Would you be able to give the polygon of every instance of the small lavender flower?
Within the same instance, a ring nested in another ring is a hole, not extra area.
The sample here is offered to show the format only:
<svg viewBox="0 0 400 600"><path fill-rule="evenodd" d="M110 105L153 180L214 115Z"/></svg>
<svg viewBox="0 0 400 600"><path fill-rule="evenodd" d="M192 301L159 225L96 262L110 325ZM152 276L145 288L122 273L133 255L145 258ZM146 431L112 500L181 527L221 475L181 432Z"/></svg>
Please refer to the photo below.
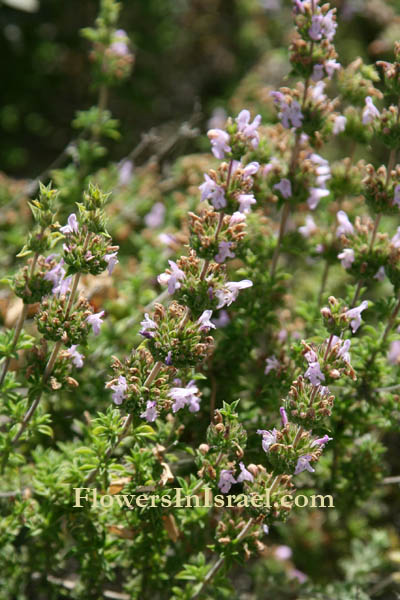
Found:
<svg viewBox="0 0 400 600"><path fill-rule="evenodd" d="M364 300L359 306L348 310L345 314L347 318L351 319L350 324L353 334L357 331L361 324L361 312L368 308L368 301Z"/></svg>
<svg viewBox="0 0 400 600"><path fill-rule="evenodd" d="M158 326L156 322L150 318L148 313L145 313L145 319L140 323L142 327L140 334L147 338L149 338L154 337L155 333L154 331Z"/></svg>
<svg viewBox="0 0 400 600"><path fill-rule="evenodd" d="M212 322L215 324L216 328L222 328L224 327L230 322L230 318L228 312L224 310L221 310L218 317L213 319Z"/></svg>
<svg viewBox="0 0 400 600"><path fill-rule="evenodd" d="M283 178L280 182L274 185L273 188L278 190L285 199L286 199L292 196L292 192L291 183L287 178Z"/></svg>
<svg viewBox="0 0 400 600"><path fill-rule="evenodd" d="M298 459L294 473L294 475L296 475L304 471L305 470L309 471L311 473L315 472L315 469L312 468L310 464L311 456L310 454L305 454L307 455L300 456Z"/></svg>
<svg viewBox="0 0 400 600"><path fill-rule="evenodd" d="M325 63L324 67L329 79L333 78L334 73L341 68L341 64L339 63L334 59L330 59L325 62Z"/></svg>
<svg viewBox="0 0 400 600"><path fill-rule="evenodd" d="M320 365L318 361L310 362L307 370L306 371L304 376L309 379L312 385L319 386L321 382L325 380L325 375L322 373Z"/></svg>
<svg viewBox="0 0 400 600"><path fill-rule="evenodd" d="M239 211L246 214L250 212L250 206L256 203L256 199L255 199L253 194L240 194L238 197L238 201L240 206Z"/></svg>
<svg viewBox="0 0 400 600"><path fill-rule="evenodd" d="M248 140L255 149L259 143L259 135L257 129L261 122L261 115L257 115L254 119L252 123L250 123L251 116L248 110L245 109L241 111L236 119L236 122L238 126L238 132L242 133Z"/></svg>
<svg viewBox="0 0 400 600"><path fill-rule="evenodd" d="M381 266L378 270L376 274L374 275L374 279L375 279L381 282L385 279L386 275L384 267L385 266Z"/></svg>
<svg viewBox="0 0 400 600"><path fill-rule="evenodd" d="M268 453L271 445L276 443L277 435L278 431L274 428L272 431L264 430L257 430L257 434L262 435L262 447L265 452Z"/></svg>
<svg viewBox="0 0 400 600"><path fill-rule="evenodd" d="M121 405L123 401L126 397L127 384L125 376L119 375L117 383L110 386L113 391L112 398L116 405Z"/></svg>
<svg viewBox="0 0 400 600"><path fill-rule="evenodd" d="M351 340L347 339L343 343L337 354L338 357L343 359L343 361L349 364L350 364L351 358L349 351L351 343Z"/></svg>
<svg viewBox="0 0 400 600"><path fill-rule="evenodd" d="M396 233L391 240L391 245L395 248L399 248L400 246L400 227L398 227Z"/></svg>
<svg viewBox="0 0 400 600"><path fill-rule="evenodd" d="M275 558L282 561L288 560L290 559L292 555L292 551L290 547L286 545L280 545L275 549L274 554Z"/></svg>
<svg viewBox="0 0 400 600"><path fill-rule="evenodd" d="M172 295L175 291L181 287L180 281L186 277L183 271L177 266L176 262L169 260L168 262L170 266L171 272L170 274L166 273L162 273L157 277L157 281L161 284L166 284L168 287L168 292Z"/></svg>
<svg viewBox="0 0 400 600"><path fill-rule="evenodd" d="M148 400L146 404L146 410L140 414L140 417L148 421L149 422L154 422L156 419L158 415L156 407L156 401L152 401Z"/></svg>
<svg viewBox="0 0 400 600"><path fill-rule="evenodd" d="M393 205L396 205L400 207L400 184L397 184L394 189L394 192Z"/></svg>
<svg viewBox="0 0 400 600"><path fill-rule="evenodd" d="M256 161L252 161L243 168L243 173L245 177L248 177L254 175L258 172L260 166L258 162Z"/></svg>
<svg viewBox="0 0 400 600"><path fill-rule="evenodd" d="M218 484L219 489L224 493L230 492L229 491L232 485L236 483L236 482L232 474L232 471L224 469L223 469L220 474L220 478Z"/></svg>
<svg viewBox="0 0 400 600"><path fill-rule="evenodd" d="M310 38L315 41L319 41L323 38L325 38L329 41L332 41L334 37L336 32L337 24L334 18L334 11L330 10L324 15L312 15L312 22L311 26L308 31Z"/></svg>
<svg viewBox="0 0 400 600"><path fill-rule="evenodd" d="M270 371L274 370L278 370L281 366L279 361L274 355L266 359L266 366L264 372L264 374L268 375Z"/></svg>
<svg viewBox="0 0 400 600"><path fill-rule="evenodd" d="M226 241L223 241L219 242L219 252L214 257L216 262L221 264L222 263L228 258L233 258L235 257L235 253L230 251L230 247L232 246L232 242Z"/></svg>
<svg viewBox="0 0 400 600"><path fill-rule="evenodd" d="M400 364L400 340L396 340L391 343L388 354L388 362L393 365L397 365Z"/></svg>
<svg viewBox="0 0 400 600"><path fill-rule="evenodd" d="M75 213L73 213L69 215L67 222L68 224L62 227L60 227L60 232L66 235L79 232L78 231L78 222Z"/></svg>
<svg viewBox="0 0 400 600"><path fill-rule="evenodd" d="M224 306L229 306L237 299L240 290L250 287L254 284L249 280L243 280L238 282L227 282L222 290L217 290L215 294L219 301L216 308L218 309Z"/></svg>
<svg viewBox="0 0 400 600"><path fill-rule="evenodd" d="M73 345L67 350L68 354L72 360L72 362L77 368L81 368L83 367L83 363L84 355L80 353L75 349L77 349L77 345Z"/></svg>
<svg viewBox="0 0 400 600"><path fill-rule="evenodd" d="M194 385L194 381L192 379L185 388L179 387L175 387L170 390L167 395L175 401L172 407L174 413L188 405L190 412L196 412L200 409L199 403L198 390L197 386Z"/></svg>
<svg viewBox="0 0 400 600"><path fill-rule="evenodd" d="M145 225L150 228L154 229L159 227L163 224L165 216L166 210L165 205L161 202L156 202L150 211L144 218Z"/></svg>
<svg viewBox="0 0 400 600"><path fill-rule="evenodd" d="M53 283L53 294L54 292L54 288L56 288L64 277L66 272L62 265L64 264L64 259L63 261L62 257L58 264L57 264L50 270L45 273L44 279Z"/></svg>
<svg viewBox="0 0 400 600"><path fill-rule="evenodd" d="M294 128L301 127L304 116L302 114L300 105L297 101L293 100L290 105L286 102L285 97L281 92L276 91L272 91L269 95L273 98L274 102L279 108L278 116L281 120L283 127L287 129L294 127Z"/></svg>
<svg viewBox="0 0 400 600"><path fill-rule="evenodd" d="M196 322L200 324L199 330L203 331L203 330L207 331L210 329L215 329L216 327L214 323L210 321L210 319L212 315L212 310L205 310Z"/></svg>
<svg viewBox="0 0 400 600"><path fill-rule="evenodd" d="M346 269L350 268L355 259L354 249L345 248L339 255L338 253L338 257L341 261L341 265Z"/></svg>
<svg viewBox="0 0 400 600"><path fill-rule="evenodd" d="M103 310L98 313L93 314L88 316L86 320L92 327L93 332L96 337L100 332L100 328L103 321L101 317L103 316L105 311Z"/></svg>
<svg viewBox="0 0 400 600"><path fill-rule="evenodd" d="M280 407L280 413L282 422L282 426L285 427L288 423L288 418L285 409L282 407Z"/></svg>
<svg viewBox="0 0 400 600"><path fill-rule="evenodd" d="M208 137L210 140L212 148L212 152L216 158L221 160L225 158L225 154L231 152L231 148L229 145L230 138L229 134L225 131L221 129L210 129L207 133Z"/></svg>
<svg viewBox="0 0 400 600"><path fill-rule="evenodd" d="M127 33L124 30L120 29L115 31L114 35L114 39L110 47L110 51L114 54L122 57L130 55L129 47L127 43L128 39Z"/></svg>
<svg viewBox="0 0 400 600"><path fill-rule="evenodd" d="M379 111L374 105L371 97L367 96L365 100L365 107L362 114L362 120L363 124L367 124L371 123L374 119L380 116L380 112Z"/></svg>
<svg viewBox="0 0 400 600"><path fill-rule="evenodd" d="M133 170L133 162L130 160L124 160L119 163L118 168L118 182L120 186L125 186L129 184L132 178Z"/></svg>
<svg viewBox="0 0 400 600"><path fill-rule="evenodd" d="M311 153L309 158L316 166L315 172L317 176L316 179L316 185L320 188L324 188L324 190L326 186L326 182L331 178L331 172L329 162L325 159L316 153Z"/></svg>
<svg viewBox="0 0 400 600"><path fill-rule="evenodd" d="M264 533L264 534L268 535L269 533L269 529L268 525L264 524L262 527L262 529Z"/></svg>
<svg viewBox="0 0 400 600"><path fill-rule="evenodd" d="M326 444L330 441L334 439L330 437L327 435L322 436L324 437L315 440L311 443L311 447L315 447L317 446L322 449L323 449Z"/></svg>
<svg viewBox="0 0 400 600"><path fill-rule="evenodd" d="M352 235L354 232L354 228L347 215L345 211L341 210L337 212L336 217L339 224L336 230L336 236L341 238L341 235Z"/></svg>
<svg viewBox="0 0 400 600"><path fill-rule="evenodd" d="M346 126L347 119L346 117L342 115L337 115L339 116L336 116L334 121L333 123L333 127L332 131L333 135L337 135L345 130Z"/></svg>
<svg viewBox="0 0 400 600"><path fill-rule="evenodd" d="M298 228L299 233L305 238L308 238L316 232L318 228L317 227L313 218L311 215L306 215L306 224Z"/></svg>
<svg viewBox="0 0 400 600"><path fill-rule="evenodd" d="M220 209L226 207L226 202L224 189L220 186L208 175L204 173L205 182L198 187L201 192L201 201L210 200L215 209Z"/></svg>
<svg viewBox="0 0 400 600"><path fill-rule="evenodd" d="M229 226L232 226L246 221L246 214L237 211L232 214L232 215L229 222Z"/></svg>
<svg viewBox="0 0 400 600"><path fill-rule="evenodd" d="M60 279L58 285L54 287L53 286L52 293L55 295L61 296L65 295L70 291L70 287L72 282L72 276L68 276L70 277Z"/></svg>
<svg viewBox="0 0 400 600"><path fill-rule="evenodd" d="M239 465L241 472L237 478L237 482L239 483L245 481L253 482L254 481L254 477L246 468L243 463L244 462L240 462Z"/></svg>
<svg viewBox="0 0 400 600"><path fill-rule="evenodd" d="M313 70L312 75L311 77L313 81L317 82L323 79L325 75L324 72L324 65L322 64L315 64Z"/></svg>
<svg viewBox="0 0 400 600"><path fill-rule="evenodd" d="M308 190L310 194L307 200L307 203L310 209L310 210L314 210L318 205L321 199L322 198L328 196L330 192L326 189L324 188L320 188L312 187Z"/></svg>
<svg viewBox="0 0 400 600"><path fill-rule="evenodd" d="M115 265L119 262L117 258L117 252L113 252L105 255L104 258L108 266L107 265L108 274L111 275L114 269Z"/></svg>
<svg viewBox="0 0 400 600"><path fill-rule="evenodd" d="M167 366L171 366L172 364L172 351L168 351L167 355L165 359L165 363Z"/></svg>

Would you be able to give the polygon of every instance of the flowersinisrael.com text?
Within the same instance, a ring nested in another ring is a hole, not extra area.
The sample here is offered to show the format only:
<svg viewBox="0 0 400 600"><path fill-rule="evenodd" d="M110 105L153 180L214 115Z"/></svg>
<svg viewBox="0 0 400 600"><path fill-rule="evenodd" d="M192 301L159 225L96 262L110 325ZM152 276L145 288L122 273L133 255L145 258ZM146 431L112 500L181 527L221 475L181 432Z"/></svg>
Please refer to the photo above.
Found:
<svg viewBox="0 0 400 600"><path fill-rule="evenodd" d="M288 494L281 497L277 503L276 499L272 504L270 498L270 490L266 489L264 494L221 494L213 495L212 489L205 487L203 497L196 495L184 495L182 488L174 488L175 494L155 494L151 493L129 494L111 494L99 495L97 488L74 488L74 502L73 507L80 508L88 507L109 509L115 505L132 509L136 508L159 507L167 508L172 507L182 508L213 507L249 507L262 508L281 507L290 509L294 506L301 508L305 507L316 508L334 508L334 501L331 495L320 495Z"/></svg>

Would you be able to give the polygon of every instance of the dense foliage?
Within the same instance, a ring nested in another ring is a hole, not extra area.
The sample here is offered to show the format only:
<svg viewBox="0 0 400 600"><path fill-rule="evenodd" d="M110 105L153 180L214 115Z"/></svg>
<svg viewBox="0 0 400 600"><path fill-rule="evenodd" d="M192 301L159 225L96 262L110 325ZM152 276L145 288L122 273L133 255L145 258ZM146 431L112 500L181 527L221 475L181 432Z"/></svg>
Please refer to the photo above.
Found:
<svg viewBox="0 0 400 600"><path fill-rule="evenodd" d="M190 1L161 11L159 2L129 3L101 0L97 14L80 32L91 67L85 66L85 103L72 117L73 136L57 159L36 178L28 181L0 176L1 244L0 421L0 599L62 598L173 599L219 598L334 599L396 598L399 592L398 483L400 324L400 167L397 163L400 134L400 41L394 9L389 2L373 7L349 1L335 7L313 0L236 2L231 12L222 0L215 10ZM144 134L135 149L129 151L123 107L116 120L111 107L141 104L133 130ZM160 106L151 123L188 115L198 93L213 113L204 115L198 105L186 120L144 133L153 106ZM200 56L182 21L198 14L201 28L208 28ZM218 76L217 61L199 69L206 56L223 55L240 55L239 64ZM175 54L181 56L159 88L155 103L146 107L158 76ZM125 14L141 15L133 39L123 28ZM7 166L15 173L26 164L12 159L17 138L1 142L13 148ZM370 25L347 42L346 36L359 21ZM150 44L143 14L156 23ZM186 62L194 72L179 75ZM211 493L218 503L204 506ZM200 132L208 116L207 136ZM384 7L378 26L373 19ZM383 59L368 61L368 52ZM89 94L98 98L89 108Z"/></svg>

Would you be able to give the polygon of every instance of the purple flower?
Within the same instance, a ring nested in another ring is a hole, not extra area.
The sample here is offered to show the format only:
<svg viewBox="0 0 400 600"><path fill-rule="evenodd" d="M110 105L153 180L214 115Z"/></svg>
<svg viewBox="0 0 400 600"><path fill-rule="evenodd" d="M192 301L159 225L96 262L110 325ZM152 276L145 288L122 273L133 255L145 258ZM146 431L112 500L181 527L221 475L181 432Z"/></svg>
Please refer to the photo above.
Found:
<svg viewBox="0 0 400 600"><path fill-rule="evenodd" d="M78 233L78 224L77 219L75 213L73 213L69 215L68 220L68 224L62 227L60 227L60 232L61 232L65 235L74 233Z"/></svg>
<svg viewBox="0 0 400 600"><path fill-rule="evenodd" d="M71 284L72 280L72 276L68 276L70 277L60 279L58 285L54 287L53 286L52 293L55 295L62 296L67 294L70 289Z"/></svg>
<svg viewBox="0 0 400 600"><path fill-rule="evenodd" d="M243 213L249 213L250 211L250 206L256 203L256 199L254 198L253 194L240 194L238 197L238 201L240 206L239 210Z"/></svg>
<svg viewBox="0 0 400 600"><path fill-rule="evenodd" d="M154 422L156 419L158 415L156 407L156 401L152 401L148 400L146 404L146 410L140 414L140 417L145 419L149 422Z"/></svg>
<svg viewBox="0 0 400 600"><path fill-rule="evenodd" d="M269 529L268 525L264 524L263 523L262 529L264 533L264 534L268 535L269 533Z"/></svg>
<svg viewBox="0 0 400 600"><path fill-rule="evenodd" d="M308 238L316 232L318 228L317 227L313 218L311 215L306 215L306 224L298 228L299 233L305 238Z"/></svg>
<svg viewBox="0 0 400 600"><path fill-rule="evenodd" d="M183 271L177 266L176 262L169 260L170 270L171 268L171 274L163 273L158 276L157 279L158 282L163 285L166 284L168 287L168 292L172 295L175 291L181 287L179 281L185 279L185 275Z"/></svg>
<svg viewBox="0 0 400 600"><path fill-rule="evenodd" d="M215 209L219 209L224 208L226 204L224 189L220 186L208 175L204 173L205 182L199 186L201 193L201 201L210 200Z"/></svg>
<svg viewBox="0 0 400 600"><path fill-rule="evenodd" d="M64 279L65 273L65 269L61 266L64 264L64 260L61 258L60 262L53 267L53 268L44 274L44 279L53 283L53 292L54 294L54 289L58 286L61 280Z"/></svg>
<svg viewBox="0 0 400 600"><path fill-rule="evenodd" d="M391 343L389 350L388 357L388 362L393 365L397 365L400 364L400 340L396 340Z"/></svg>
<svg viewBox="0 0 400 600"><path fill-rule="evenodd" d="M354 249L345 248L338 256L338 257L341 261L341 265L346 269L350 268L355 259Z"/></svg>
<svg viewBox="0 0 400 600"><path fill-rule="evenodd" d="M314 210L318 205L321 199L322 198L329 195L329 190L322 188L311 187L309 190L310 195L309 196L307 200L307 203L310 209L310 210Z"/></svg>
<svg viewBox="0 0 400 600"><path fill-rule="evenodd" d="M266 366L264 372L267 375L270 371L274 370L278 370L281 366L279 361L274 355L266 359Z"/></svg>
<svg viewBox="0 0 400 600"><path fill-rule="evenodd" d="M310 93L311 97L314 102L315 103L324 102L327 98L325 94L324 95L325 83L326 82L320 81L310 88Z"/></svg>
<svg viewBox="0 0 400 600"><path fill-rule="evenodd" d="M165 363L167 366L171 366L172 364L172 351L168 351L167 355L165 359Z"/></svg>
<svg viewBox="0 0 400 600"><path fill-rule="evenodd" d="M280 407L280 411L282 422L282 426L285 427L288 423L288 418L285 409L282 407Z"/></svg>
<svg viewBox="0 0 400 600"><path fill-rule="evenodd" d="M374 106L371 96L367 96L365 100L365 107L362 114L362 120L363 124L368 124L372 122L375 118L379 117L380 114L378 109Z"/></svg>
<svg viewBox="0 0 400 600"><path fill-rule="evenodd" d="M341 68L341 64L339 63L334 59L330 59L325 62L324 68L330 80L332 78L335 72Z"/></svg>
<svg viewBox="0 0 400 600"><path fill-rule="evenodd" d="M399 248L400 246L400 227L398 227L396 233L391 240L391 245L395 248Z"/></svg>
<svg viewBox="0 0 400 600"><path fill-rule="evenodd" d="M260 165L257 161L252 161L243 168L243 173L245 177L248 177L253 175L256 174L259 169Z"/></svg>
<svg viewBox="0 0 400 600"><path fill-rule="evenodd" d="M72 360L73 364L78 368L82 368L83 367L83 363L84 355L80 353L75 349L77 349L77 345L72 345L68 350L67 348L68 354Z"/></svg>
<svg viewBox="0 0 400 600"><path fill-rule="evenodd" d="M320 385L321 381L325 381L325 375L322 373L320 365L318 361L310 362L307 370L306 371L304 376L309 379L312 385L316 386Z"/></svg>
<svg viewBox="0 0 400 600"><path fill-rule="evenodd" d="M351 343L351 340L347 339L343 343L337 354L338 357L343 359L343 361L350 364L351 357L349 351Z"/></svg>
<svg viewBox="0 0 400 600"><path fill-rule="evenodd" d="M272 431L264 430L257 430L257 434L262 435L262 447L265 452L269 452L269 449L271 445L276 443L276 439L278 431L275 427Z"/></svg>
<svg viewBox="0 0 400 600"><path fill-rule="evenodd" d="M339 237L342 235L352 235L354 232L354 228L347 215L345 211L341 210L336 213L337 220L339 224L336 230L336 236Z"/></svg>
<svg viewBox="0 0 400 600"><path fill-rule="evenodd" d="M158 228L163 224L166 210L164 204L160 202L156 202L153 206L149 213L145 216L144 221L146 226L150 228Z"/></svg>
<svg viewBox="0 0 400 600"><path fill-rule="evenodd" d="M345 130L346 126L347 119L345 116L341 115L336 115L333 123L333 127L332 131L333 135L337 135Z"/></svg>
<svg viewBox="0 0 400 600"><path fill-rule="evenodd" d="M279 560L285 561L290 559L292 555L292 551L290 547L286 545L280 545L275 549L274 554L275 558Z"/></svg>
<svg viewBox="0 0 400 600"><path fill-rule="evenodd" d="M273 91L269 93L270 95L279 109L278 116L281 120L283 127L287 129L294 127L296 128L301 126L304 117L301 111L300 105L297 101L293 100L290 105L286 102L285 96L281 92Z"/></svg>
<svg viewBox="0 0 400 600"><path fill-rule="evenodd" d="M326 159L315 153L311 153L309 158L316 166L315 172L317 176L316 179L316 185L319 187L326 188L326 183L331 177L331 172L329 163Z"/></svg>
<svg viewBox="0 0 400 600"><path fill-rule="evenodd" d="M117 383L110 386L113 391L112 398L116 405L121 405L126 396L127 384L125 376L119 375Z"/></svg>
<svg viewBox="0 0 400 600"><path fill-rule="evenodd" d="M218 254L216 254L214 258L217 263L222 263L228 258L234 258L236 254L230 251L230 247L232 246L232 242L222 241L220 242L219 243L219 250Z"/></svg>
<svg viewBox="0 0 400 600"><path fill-rule="evenodd" d="M108 266L107 268L109 275L111 275L114 269L115 265L119 262L117 258L117 252L113 252L115 253L105 254L104 259Z"/></svg>
<svg viewBox="0 0 400 600"><path fill-rule="evenodd" d="M205 310L196 322L200 324L199 330L202 331L204 330L207 331L210 329L215 329L216 327L214 323L210 321L210 319L212 315L212 310Z"/></svg>
<svg viewBox="0 0 400 600"><path fill-rule="evenodd" d="M324 36L328 41L332 41L336 31L337 25L334 19L334 11L330 10L324 15L320 15L322 14L312 16L312 22L311 26L308 31L309 35L313 41L320 41Z"/></svg>
<svg viewBox="0 0 400 600"><path fill-rule="evenodd" d="M145 319L140 323L142 327L140 334L147 338L149 338L154 337L155 333L154 330L158 327L157 323L153 320L149 318L149 314L145 312Z"/></svg>
<svg viewBox="0 0 400 600"><path fill-rule="evenodd" d="M246 214L237 211L232 214L232 215L229 222L229 226L232 226L246 221Z"/></svg>
<svg viewBox="0 0 400 600"><path fill-rule="evenodd" d="M216 158L221 160L225 157L225 153L231 152L231 148L229 145L230 137L228 133L221 129L210 129L207 134L210 140L212 148L212 152Z"/></svg>
<svg viewBox="0 0 400 600"><path fill-rule="evenodd" d="M232 471L224 469L223 469L220 474L220 478L218 484L219 489L224 493L230 492L229 491L232 485L236 483L236 482L232 474Z"/></svg>
<svg viewBox="0 0 400 600"><path fill-rule="evenodd" d="M311 443L311 447L313 447L317 446L322 449L329 441L333 440L334 439L330 437L327 435L322 436L324 437L315 440Z"/></svg>
<svg viewBox="0 0 400 600"><path fill-rule="evenodd" d="M227 311L223 310L221 310L218 317L213 319L212 322L215 324L216 328L222 328L226 326L230 321L230 319Z"/></svg>
<svg viewBox="0 0 400 600"><path fill-rule="evenodd" d="M103 310L98 313L93 314L87 317L86 320L92 327L93 332L96 337L99 334L101 325L103 321L101 317L103 316L105 311Z"/></svg>
<svg viewBox="0 0 400 600"><path fill-rule="evenodd" d="M259 135L257 129L261 122L261 115L257 115L254 119L252 123L250 123L251 116L248 110L245 109L241 111L236 119L236 122L238 126L238 132L242 133L248 140L255 149L259 143Z"/></svg>
<svg viewBox="0 0 400 600"><path fill-rule="evenodd" d="M312 457L310 454L305 454L307 455L300 456L298 459L296 467L294 472L294 476L304 471L305 470L309 471L311 473L315 472L315 469L311 468L310 461Z"/></svg>
<svg viewBox="0 0 400 600"><path fill-rule="evenodd" d="M167 395L175 401L172 407L174 413L183 408L187 405L190 412L197 412L200 408L199 403L199 399L198 395L199 391L193 380L192 379L185 388L179 387L175 387L170 390Z"/></svg>
<svg viewBox="0 0 400 600"><path fill-rule="evenodd" d="M400 207L400 184L397 184L394 189L394 195L393 202L392 204Z"/></svg>
<svg viewBox="0 0 400 600"><path fill-rule="evenodd" d="M120 29L114 32L114 40L110 46L110 51L114 54L123 57L131 54L127 43L129 39L126 32L124 30Z"/></svg>
<svg viewBox="0 0 400 600"><path fill-rule="evenodd" d="M246 468L243 463L244 462L240 462L239 465L241 472L237 478L237 482L239 483L244 481L248 481L252 482L254 481L254 477Z"/></svg>
<svg viewBox="0 0 400 600"><path fill-rule="evenodd" d="M286 199L292 196L292 192L291 183L289 179L285 178L283 178L280 182L274 185L273 188L278 190L282 196Z"/></svg>
<svg viewBox="0 0 400 600"><path fill-rule="evenodd" d="M237 298L240 290L250 287L254 284L249 280L243 280L238 282L230 282L226 283L224 288L220 290L217 290L215 294L219 301L216 308L218 309L224 306L228 306L232 304Z"/></svg>
<svg viewBox="0 0 400 600"><path fill-rule="evenodd" d="M346 312L345 315L347 318L351 319L350 324L353 334L357 331L361 324L361 312L368 308L368 301L364 300L359 306L351 309Z"/></svg>
<svg viewBox="0 0 400 600"><path fill-rule="evenodd" d="M378 270L376 274L374 275L374 279L379 280L377 281L382 281L385 279L386 275L385 270L383 266L381 266Z"/></svg>
<svg viewBox="0 0 400 600"><path fill-rule="evenodd" d="M324 65L322 64L315 64L313 70L312 75L311 77L313 81L317 82L323 79L325 75L324 72Z"/></svg>

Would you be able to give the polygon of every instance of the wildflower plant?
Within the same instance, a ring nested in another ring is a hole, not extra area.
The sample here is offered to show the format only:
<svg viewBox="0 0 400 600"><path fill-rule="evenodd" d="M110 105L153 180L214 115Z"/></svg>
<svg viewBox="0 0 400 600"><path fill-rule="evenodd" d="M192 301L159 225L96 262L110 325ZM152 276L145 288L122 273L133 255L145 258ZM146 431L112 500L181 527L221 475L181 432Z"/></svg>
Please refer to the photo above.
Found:
<svg viewBox="0 0 400 600"><path fill-rule="evenodd" d="M1 579L4 599L38 597L195 599L227 596L235 591L231 575L241 577L245 560L258 598L268 587L275 598L366 598L372 580L365 570L393 572L399 545L393 530L382 534L379 510L392 518L391 479L383 476L396 462L391 455L398 432L397 368L400 363L400 232L396 218L400 205L400 167L398 163L400 45L395 43L393 61L366 65L358 58L343 67L334 44L337 28L336 9L317 0L293 0L294 31L289 48L290 71L286 87L269 90L206 131L207 153L178 159L171 169L151 161L133 169L132 153L117 165L105 162L104 138L118 139L117 124L106 107L110 90L129 75L134 61L130 37L118 26L120 2L102 0L95 26L82 31L89 43L97 105L77 115L73 125L81 131L73 144L73 160L52 171L52 181L41 185L30 205L35 225L18 257L27 261L14 275L1 281L20 300L14 326L1 333L0 499ZM329 496L335 504L314 509L307 504ZM376 139L385 147L373 157L368 146ZM350 569L361 553L363 562L358 572ZM396 589L396 579L391 575L382 581Z"/></svg>

